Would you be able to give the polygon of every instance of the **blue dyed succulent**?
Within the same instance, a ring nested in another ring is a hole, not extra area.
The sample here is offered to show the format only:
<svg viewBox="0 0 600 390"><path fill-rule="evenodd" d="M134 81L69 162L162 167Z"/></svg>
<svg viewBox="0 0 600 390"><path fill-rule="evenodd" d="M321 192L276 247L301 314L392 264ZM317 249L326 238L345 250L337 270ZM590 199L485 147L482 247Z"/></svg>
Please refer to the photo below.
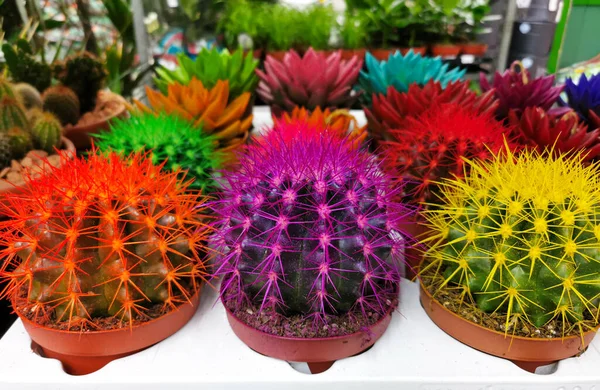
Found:
<svg viewBox="0 0 600 390"><path fill-rule="evenodd" d="M359 82L359 86L366 92L362 95L364 104L371 105L372 94L386 94L389 86L393 86L397 90L401 92L407 92L410 84L416 83L422 86L431 80L438 81L444 89L449 82L456 81L462 78L466 72L466 69L455 68L449 70L448 64L444 64L440 57L423 57L419 54L415 53L411 50L404 56L398 51L391 55L387 61L378 61L369 53L367 53L365 62L367 70L360 73Z"/></svg>
<svg viewBox="0 0 600 390"><path fill-rule="evenodd" d="M568 106L577 112L581 119L587 123L590 130L600 127L600 74L593 75L588 79L584 73L576 84L570 77L566 79L564 92L566 96L565 100L561 99L559 103L564 106Z"/></svg>

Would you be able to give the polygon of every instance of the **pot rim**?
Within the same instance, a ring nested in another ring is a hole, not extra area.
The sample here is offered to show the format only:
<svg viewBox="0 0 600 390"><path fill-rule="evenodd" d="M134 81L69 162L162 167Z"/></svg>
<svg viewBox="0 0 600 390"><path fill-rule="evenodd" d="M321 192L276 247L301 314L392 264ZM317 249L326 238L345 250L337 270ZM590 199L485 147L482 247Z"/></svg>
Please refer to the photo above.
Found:
<svg viewBox="0 0 600 390"><path fill-rule="evenodd" d="M456 319L467 322L472 325L480 329L491 333L495 335L528 342L561 342L561 343L567 340L581 339L582 335L592 332L596 332L600 326L600 324L595 328L587 331L580 335L576 335L563 337L547 338L534 338L512 335L509 333L505 333L494 330L471 321L455 313L444 306L432 295L430 293L425 286L421 278L419 278L419 285L421 294L425 294L425 296L439 308ZM483 312L482 312L484 314L488 314Z"/></svg>
<svg viewBox="0 0 600 390"><path fill-rule="evenodd" d="M108 122L125 114L127 110L127 106L124 102L119 102L121 106L120 110L116 111L111 115L100 120L82 125L68 125L64 127L65 133L74 132L84 132L92 128L94 128L101 124Z"/></svg>
<svg viewBox="0 0 600 390"><path fill-rule="evenodd" d="M340 340L358 335L365 332L362 330L344 335L327 337L316 337L310 338L296 337L282 336L271 334L255 328L247 324L236 316L227 306L223 301L222 294L220 294L219 298L228 316L245 327L253 331L258 332L268 337L280 340L287 341L310 342L321 342L325 340L332 340L330 341ZM369 325L368 330L380 324L393 314L392 313L398 308L390 308L386 313L386 315L382 316L373 324Z"/></svg>
<svg viewBox="0 0 600 390"><path fill-rule="evenodd" d="M95 335L110 335L116 333L125 331L133 333L137 329L144 327L166 318L180 310L183 306L190 305L194 306L193 302L198 300L203 284L201 282L196 292L189 297L189 300L181 304L167 313L160 316L133 326L129 326L115 329L105 330L75 331L69 330L57 329L42 325L35 322L24 316L18 311L14 309L14 298L10 300L13 310L18 316L21 321L26 322L33 327L43 329L47 331L63 334L84 334L92 336Z"/></svg>

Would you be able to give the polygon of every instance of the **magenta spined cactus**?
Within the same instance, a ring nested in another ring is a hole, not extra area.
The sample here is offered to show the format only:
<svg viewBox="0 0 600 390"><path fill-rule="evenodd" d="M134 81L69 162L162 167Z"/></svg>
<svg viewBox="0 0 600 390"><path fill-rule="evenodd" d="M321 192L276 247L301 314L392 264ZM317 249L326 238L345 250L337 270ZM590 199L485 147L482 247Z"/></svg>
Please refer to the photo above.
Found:
<svg viewBox="0 0 600 390"><path fill-rule="evenodd" d="M401 189L392 187L392 180L371 154L354 148L350 142L340 142L338 135L325 133L318 137L297 137L291 140L278 137L276 128L269 136L269 142L251 145L239 157L240 166L237 171L223 173L224 189L212 207L218 216L217 225L217 275L222 278L221 297L226 306L236 315L251 312L268 319L259 327L263 332L298 337L297 333L278 326L281 316L299 318L306 324L319 325L347 315L350 326L345 332L357 331L385 315L397 305L400 265L403 260L407 237L399 233L400 222L411 212L405 205L394 201ZM279 124L297 129L278 129L284 132L315 133L304 123ZM340 335L338 327L323 327L329 330L306 337Z"/></svg>

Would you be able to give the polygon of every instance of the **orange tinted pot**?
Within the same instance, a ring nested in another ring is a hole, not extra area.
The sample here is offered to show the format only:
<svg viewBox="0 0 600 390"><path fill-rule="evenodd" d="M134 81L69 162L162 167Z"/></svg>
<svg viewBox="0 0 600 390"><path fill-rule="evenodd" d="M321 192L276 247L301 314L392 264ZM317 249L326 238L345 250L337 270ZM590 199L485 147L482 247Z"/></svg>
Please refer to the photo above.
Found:
<svg viewBox="0 0 600 390"><path fill-rule="evenodd" d="M364 60L364 58L366 53L366 49L362 48L364 49L346 49L342 50L342 59L345 60L350 60L355 56L357 56L360 60Z"/></svg>
<svg viewBox="0 0 600 390"><path fill-rule="evenodd" d="M521 368L534 373L536 368L578 355L586 349L596 334L595 330L585 332L582 337L578 335L561 338L546 339L542 337L538 339L507 335L501 332L492 330L467 320L447 309L434 298L421 283L420 290L420 300L425 311L436 325L455 339L473 348L492 355L510 360Z"/></svg>
<svg viewBox="0 0 600 390"><path fill-rule="evenodd" d="M184 326L193 316L199 304L200 298L199 290L189 301L176 309L156 319L131 327L102 331L83 332L59 330L41 326L22 316L20 312L16 310L33 342L39 347L39 352L42 356L59 360L67 373L74 375L82 375L91 373L98 370L114 360L133 354L149 347L171 336Z"/></svg>
<svg viewBox="0 0 600 390"><path fill-rule="evenodd" d="M465 54L476 56L484 56L487 51L488 45L483 43L479 43L473 42L471 43L463 44L461 47L462 52Z"/></svg>
<svg viewBox="0 0 600 390"><path fill-rule="evenodd" d="M270 51L266 54L268 55L275 58L277 60L281 62L282 62L287 51Z"/></svg>
<svg viewBox="0 0 600 390"><path fill-rule="evenodd" d="M408 52L412 50L415 54L419 54L423 57L426 53L427 49L425 46L420 46L422 47L417 47L401 48L400 51L402 55L406 55Z"/></svg>
<svg viewBox="0 0 600 390"><path fill-rule="evenodd" d="M373 57L380 61L387 61L390 55L396 52L399 49L370 49L369 51Z"/></svg>
<svg viewBox="0 0 600 390"><path fill-rule="evenodd" d="M116 118L122 118L128 116L127 108L124 103L119 110L110 116L99 121L83 125L67 126L64 129L64 135L72 141L78 151L88 149L92 146L92 139L91 134L96 134L109 129L110 125L110 121Z"/></svg>
<svg viewBox="0 0 600 390"><path fill-rule="evenodd" d="M434 56L449 57L455 57L459 55L461 51L461 47L457 45L449 44L437 44L432 46L432 53Z"/></svg>
<svg viewBox="0 0 600 390"><path fill-rule="evenodd" d="M224 305L226 310L229 323L236 336L254 351L270 357L292 362L307 362L311 373L315 374L323 372L330 368L336 361L359 354L370 348L383 334L391 322L392 308L388 313L366 331L362 331L342 336L322 338L299 338L278 336L263 332L249 326L240 320Z"/></svg>

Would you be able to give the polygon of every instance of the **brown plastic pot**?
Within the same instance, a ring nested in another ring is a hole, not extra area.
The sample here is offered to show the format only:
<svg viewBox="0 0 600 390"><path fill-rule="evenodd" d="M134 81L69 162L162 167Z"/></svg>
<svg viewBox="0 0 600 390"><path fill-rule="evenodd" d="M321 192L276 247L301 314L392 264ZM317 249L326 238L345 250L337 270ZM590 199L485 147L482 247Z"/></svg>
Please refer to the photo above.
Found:
<svg viewBox="0 0 600 390"><path fill-rule="evenodd" d="M433 45L431 49L434 56L447 57L457 57L461 51L461 47L457 45L451 44L437 44Z"/></svg>
<svg viewBox="0 0 600 390"><path fill-rule="evenodd" d="M346 49L342 50L342 59L348 61L346 60L350 60L355 56L357 56L360 60L364 60L365 55L366 53L366 49L362 48L364 49L354 49L356 50L350 49Z"/></svg>
<svg viewBox="0 0 600 390"><path fill-rule="evenodd" d="M229 323L233 331L240 340L253 350L263 355L291 362L307 362L312 374L322 373L328 369L338 360L359 354L370 348L383 334L391 322L392 311L369 328L368 332L360 331L348 335L324 338L302 338L284 337L266 333L251 327L240 320L224 305L226 310Z"/></svg>
<svg viewBox="0 0 600 390"><path fill-rule="evenodd" d="M472 42L461 45L461 50L463 54L471 55L479 57L483 56L487 52L488 46L488 45L484 43L483 43Z"/></svg>
<svg viewBox="0 0 600 390"><path fill-rule="evenodd" d="M124 103L121 108L112 115L97 122L84 125L68 126L64 127L64 135L72 141L78 151L88 149L92 146L92 139L91 134L96 134L102 131L109 129L110 121L116 118L122 118L128 115L127 107Z"/></svg>
<svg viewBox="0 0 600 390"><path fill-rule="evenodd" d="M397 51L399 49L371 49L369 51L373 57L380 61L387 61L390 56L391 55Z"/></svg>
<svg viewBox="0 0 600 390"><path fill-rule="evenodd" d="M455 339L475 349L492 355L510 360L518 366L530 372L535 372L536 368L578 355L584 351L596 335L596 330L588 331L583 334L583 343L581 335L550 339L538 339L507 335L501 332L492 330L467 320L447 309L429 294L421 282L420 289L420 301L425 311L436 325Z"/></svg>
<svg viewBox="0 0 600 390"><path fill-rule="evenodd" d="M267 55L272 57L281 62L283 62L283 60L287 51L269 51L268 50Z"/></svg>
<svg viewBox="0 0 600 390"><path fill-rule="evenodd" d="M200 289L191 298L189 302L161 317L129 328L101 331L79 332L53 329L41 326L24 317L16 310L33 342L38 346L39 353L44 357L56 359L61 362L65 371L73 375L85 375L98 370L113 360L128 356L147 348L167 338L175 333L187 323L193 316L199 304L200 298Z"/></svg>
<svg viewBox="0 0 600 390"><path fill-rule="evenodd" d="M407 54L408 52L412 50L415 54L419 54L422 56L424 56L426 54L427 48L424 46L420 47L416 47L400 48L400 51L403 56Z"/></svg>

